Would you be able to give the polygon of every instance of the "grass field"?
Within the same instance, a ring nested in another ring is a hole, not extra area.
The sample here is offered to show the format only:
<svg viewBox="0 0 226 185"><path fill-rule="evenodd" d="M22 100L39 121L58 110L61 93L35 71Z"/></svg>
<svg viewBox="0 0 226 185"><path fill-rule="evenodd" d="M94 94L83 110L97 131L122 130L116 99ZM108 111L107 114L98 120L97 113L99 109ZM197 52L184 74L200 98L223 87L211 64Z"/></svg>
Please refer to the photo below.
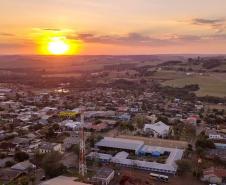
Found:
<svg viewBox="0 0 226 185"><path fill-rule="evenodd" d="M196 92L197 96L207 96L205 95L220 97L226 97L226 75L224 74L220 74L214 73L207 76L198 76L200 75L181 77L183 78L177 78L172 80L168 80L162 83L162 84L166 86L179 87L183 87L186 85L194 84L198 84L200 86L200 90L199 90Z"/></svg>
<svg viewBox="0 0 226 185"><path fill-rule="evenodd" d="M153 74L155 75L151 76L151 79L168 80L170 80L184 78L186 77L186 74L183 72L171 71L167 71L161 70L163 71L159 71Z"/></svg>
<svg viewBox="0 0 226 185"><path fill-rule="evenodd" d="M62 74L53 74L43 75L43 77L79 77L82 75L79 73L64 73Z"/></svg>

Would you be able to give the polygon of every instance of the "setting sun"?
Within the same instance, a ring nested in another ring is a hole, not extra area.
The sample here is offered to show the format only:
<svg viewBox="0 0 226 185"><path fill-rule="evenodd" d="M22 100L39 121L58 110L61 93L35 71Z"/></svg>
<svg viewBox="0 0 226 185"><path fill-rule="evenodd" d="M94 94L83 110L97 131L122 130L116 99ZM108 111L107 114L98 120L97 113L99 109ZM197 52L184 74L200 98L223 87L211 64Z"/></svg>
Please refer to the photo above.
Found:
<svg viewBox="0 0 226 185"><path fill-rule="evenodd" d="M58 55L66 54L70 47L69 44L68 44L63 40L60 38L56 37L54 38L53 38L51 42L48 43L48 49L51 54Z"/></svg>
<svg viewBox="0 0 226 185"><path fill-rule="evenodd" d="M81 53L82 52L84 43L80 40L74 39L70 37L69 38L70 32L71 31L66 29L64 30L62 29L61 31L49 30L42 30L36 29L33 35L31 35L34 39L37 45L37 52L43 55L76 55Z"/></svg>

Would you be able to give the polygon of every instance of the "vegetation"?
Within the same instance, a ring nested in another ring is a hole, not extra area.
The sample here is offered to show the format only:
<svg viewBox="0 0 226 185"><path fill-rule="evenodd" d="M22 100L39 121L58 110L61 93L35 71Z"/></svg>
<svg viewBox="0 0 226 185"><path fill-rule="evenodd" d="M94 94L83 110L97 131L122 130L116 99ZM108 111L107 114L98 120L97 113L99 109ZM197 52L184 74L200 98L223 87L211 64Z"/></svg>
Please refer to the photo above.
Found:
<svg viewBox="0 0 226 185"><path fill-rule="evenodd" d="M20 151L19 151L15 153L14 157L16 161L21 162L29 159L29 155L27 153Z"/></svg>
<svg viewBox="0 0 226 185"><path fill-rule="evenodd" d="M60 153L56 152L51 152L53 153L49 153L44 156L42 160L42 166L44 170L46 175L51 178L61 175L65 170L65 168L61 162L60 161L62 157Z"/></svg>
<svg viewBox="0 0 226 185"><path fill-rule="evenodd" d="M185 87L188 85L196 84L200 87L199 88L196 92L196 95L199 96L210 96L221 97L225 97L226 91L226 81L223 79L218 78L213 75L209 75L211 76L189 76L166 81L162 84L165 86L168 86L180 88Z"/></svg>
<svg viewBox="0 0 226 185"><path fill-rule="evenodd" d="M198 138L195 144L196 146L196 148L208 149L212 149L216 147L215 146L214 143L210 140L208 138L204 133L201 133Z"/></svg>
<svg viewBox="0 0 226 185"><path fill-rule="evenodd" d="M183 159L181 160L176 161L176 163L178 167L178 174L182 175L187 172L190 172L192 168L192 165L190 160Z"/></svg>

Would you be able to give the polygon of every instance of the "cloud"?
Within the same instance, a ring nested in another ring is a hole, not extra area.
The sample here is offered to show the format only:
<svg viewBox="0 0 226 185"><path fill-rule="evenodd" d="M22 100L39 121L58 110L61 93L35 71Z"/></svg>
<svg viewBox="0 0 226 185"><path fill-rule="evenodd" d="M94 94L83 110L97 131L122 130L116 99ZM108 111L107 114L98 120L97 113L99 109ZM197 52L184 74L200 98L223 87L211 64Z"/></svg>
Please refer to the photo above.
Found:
<svg viewBox="0 0 226 185"><path fill-rule="evenodd" d="M53 28L44 28L41 30L47 31L51 31L58 32L63 31L61 29Z"/></svg>
<svg viewBox="0 0 226 185"><path fill-rule="evenodd" d="M5 49L15 49L25 47L26 45L18 43L7 43L3 42L2 44L0 41L0 48Z"/></svg>
<svg viewBox="0 0 226 185"><path fill-rule="evenodd" d="M101 35L90 33L80 33L74 36L70 36L69 39L81 40L85 42L92 43L111 44L130 45L163 45L167 44L168 41L166 39L156 38L140 34L141 33L129 33L125 35Z"/></svg>
<svg viewBox="0 0 226 185"><path fill-rule="evenodd" d="M150 46L165 46L170 45L181 44L187 42L197 42L202 40L202 37L194 35L181 35L173 34L165 36L159 37L153 37L141 34L142 33L129 33L125 35L101 35L90 33L79 33L79 34L72 36L67 37L70 39L81 40L87 43L94 43L120 45L135 45Z"/></svg>
<svg viewBox="0 0 226 185"><path fill-rule="evenodd" d="M196 18L191 21L195 24L204 24L213 25L221 23L224 23L226 21L223 19L206 19Z"/></svg>
<svg viewBox="0 0 226 185"><path fill-rule="evenodd" d="M13 34L4 32L0 32L0 36L12 37L16 35Z"/></svg>
<svg viewBox="0 0 226 185"><path fill-rule="evenodd" d="M196 18L191 20L192 24L204 26L209 26L217 33L221 33L226 31L226 19L220 18L222 19L208 19Z"/></svg>

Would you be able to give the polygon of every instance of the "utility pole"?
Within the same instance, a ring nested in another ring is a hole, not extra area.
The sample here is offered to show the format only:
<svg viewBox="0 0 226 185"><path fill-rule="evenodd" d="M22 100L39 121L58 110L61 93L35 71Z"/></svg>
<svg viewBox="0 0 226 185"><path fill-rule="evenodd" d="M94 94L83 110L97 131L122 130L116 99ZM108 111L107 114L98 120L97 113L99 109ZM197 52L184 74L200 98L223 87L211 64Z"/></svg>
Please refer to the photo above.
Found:
<svg viewBox="0 0 226 185"><path fill-rule="evenodd" d="M79 160L79 173L83 178L87 172L87 169L85 155L85 142L84 127L84 113L82 110L80 115L81 117L81 124L79 133L80 139L80 145Z"/></svg>

